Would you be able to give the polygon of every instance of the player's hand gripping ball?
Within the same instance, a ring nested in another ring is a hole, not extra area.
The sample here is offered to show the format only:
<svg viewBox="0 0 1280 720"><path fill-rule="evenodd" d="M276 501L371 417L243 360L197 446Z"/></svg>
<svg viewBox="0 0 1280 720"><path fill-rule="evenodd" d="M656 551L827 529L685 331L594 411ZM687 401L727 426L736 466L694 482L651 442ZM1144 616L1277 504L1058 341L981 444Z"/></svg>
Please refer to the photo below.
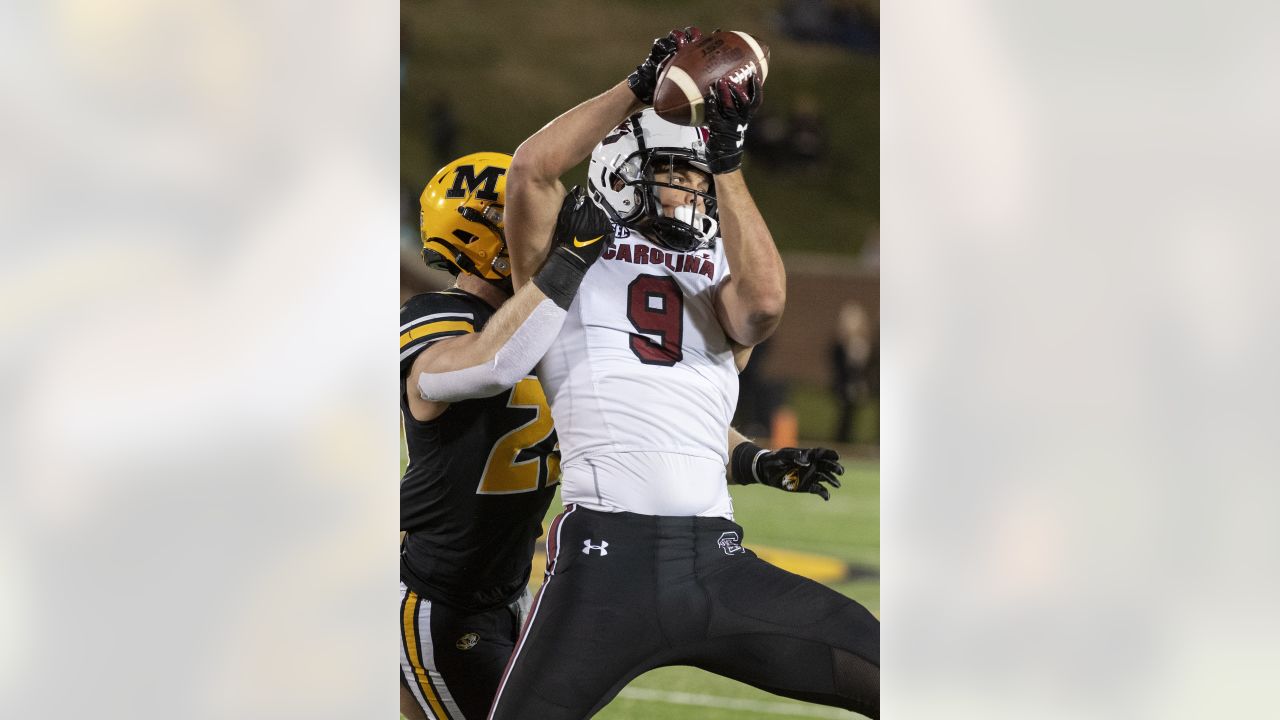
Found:
<svg viewBox="0 0 1280 720"><path fill-rule="evenodd" d="M629 87L641 102L651 106L654 102L654 95L658 74L666 63L682 48L701 39L703 33L696 27L691 26L681 30L672 30L667 36L655 39L649 55L627 79Z"/></svg>
<svg viewBox="0 0 1280 720"><path fill-rule="evenodd" d="M762 102L761 77L750 76L740 83L724 77L709 87L705 100L706 125L709 132L706 145L708 164L713 174L722 174L737 170L741 165L745 141L745 133L754 114Z"/></svg>
<svg viewBox="0 0 1280 720"><path fill-rule="evenodd" d="M652 104L657 114L667 121L686 126L700 126L706 124L704 96L710 87L724 80L746 88L755 77L757 94L767 77L769 66L769 48L747 34L739 31L717 31L699 39L681 46L665 64L657 77Z"/></svg>

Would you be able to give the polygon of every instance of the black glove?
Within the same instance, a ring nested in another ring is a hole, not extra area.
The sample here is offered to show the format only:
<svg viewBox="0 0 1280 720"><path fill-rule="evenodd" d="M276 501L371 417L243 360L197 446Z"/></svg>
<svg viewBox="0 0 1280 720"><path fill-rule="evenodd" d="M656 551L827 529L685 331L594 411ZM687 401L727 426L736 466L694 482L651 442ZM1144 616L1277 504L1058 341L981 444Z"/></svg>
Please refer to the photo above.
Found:
<svg viewBox="0 0 1280 720"><path fill-rule="evenodd" d="M836 451L826 448L786 448L776 451L767 451L750 442L744 442L734 448L731 463L734 480L739 484L759 483L791 492L805 492L817 494L826 501L830 498L829 490L821 483L827 483L836 488L842 486L838 478L844 471Z"/></svg>
<svg viewBox="0 0 1280 720"><path fill-rule="evenodd" d="M763 94L760 78L756 72L742 82L734 82L726 77L709 86L708 91L704 98L705 114L709 137L707 144L709 165L713 174L721 174L737 170L741 164L745 132L752 117L762 102Z"/></svg>
<svg viewBox="0 0 1280 720"><path fill-rule="evenodd" d="M652 105L658 75L664 63L681 48L702 38L702 32L696 27L691 26L681 30L672 30L667 36L655 39L649 55L627 79L629 87L639 100L647 105Z"/></svg>
<svg viewBox="0 0 1280 720"><path fill-rule="evenodd" d="M563 309L568 309L588 268L598 259L604 247L613 241L613 226L607 214L591 200L580 186L576 186L565 195L553 235L553 243L547 259L531 280L545 295Z"/></svg>

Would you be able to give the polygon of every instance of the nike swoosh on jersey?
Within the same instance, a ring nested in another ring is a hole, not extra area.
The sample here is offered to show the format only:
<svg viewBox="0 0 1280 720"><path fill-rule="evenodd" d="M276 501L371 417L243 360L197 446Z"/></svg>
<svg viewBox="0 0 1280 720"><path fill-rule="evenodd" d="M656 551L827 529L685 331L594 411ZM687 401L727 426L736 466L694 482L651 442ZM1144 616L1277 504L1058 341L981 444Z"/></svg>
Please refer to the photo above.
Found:
<svg viewBox="0 0 1280 720"><path fill-rule="evenodd" d="M591 240L585 241L580 241L575 237L573 241L573 245L580 248L589 246L597 242L602 239L603 235L601 235Z"/></svg>

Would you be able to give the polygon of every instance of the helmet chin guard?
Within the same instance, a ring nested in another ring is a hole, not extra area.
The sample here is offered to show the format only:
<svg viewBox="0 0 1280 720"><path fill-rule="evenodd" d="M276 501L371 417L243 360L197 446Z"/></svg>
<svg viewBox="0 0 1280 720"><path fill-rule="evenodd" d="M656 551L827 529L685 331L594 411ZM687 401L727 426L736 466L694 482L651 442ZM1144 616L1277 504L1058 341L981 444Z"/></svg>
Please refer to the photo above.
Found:
<svg viewBox="0 0 1280 720"><path fill-rule="evenodd" d="M718 232L718 224L715 219L701 213L696 213L691 205L677 207L676 217L660 217L649 219L643 219L634 227L655 242L677 252L691 252L710 246Z"/></svg>
<svg viewBox="0 0 1280 720"><path fill-rule="evenodd" d="M676 252L689 252L712 246L719 232L713 181L707 192L656 179L656 170L684 165L711 176L706 157L705 140L702 129L673 124L659 118L651 107L625 120L593 150L588 171L588 186L592 195L606 210L614 222L634 230L656 243ZM664 186L697 196L704 202L705 213L696 212L693 204L677 207L672 217L665 216L656 192Z"/></svg>

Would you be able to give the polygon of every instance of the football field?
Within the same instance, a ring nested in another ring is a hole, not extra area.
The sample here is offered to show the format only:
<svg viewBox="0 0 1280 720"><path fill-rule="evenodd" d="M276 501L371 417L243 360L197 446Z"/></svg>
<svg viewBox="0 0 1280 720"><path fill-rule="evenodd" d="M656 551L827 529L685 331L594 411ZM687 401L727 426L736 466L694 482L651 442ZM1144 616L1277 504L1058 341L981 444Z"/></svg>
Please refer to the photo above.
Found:
<svg viewBox="0 0 1280 720"><path fill-rule="evenodd" d="M772 562L794 572L813 577L855 599L879 616L879 463L875 460L845 460L843 487L834 491L828 504L813 495L796 496L758 485L731 486L737 522L744 527L744 544ZM746 718L858 718L855 713L781 698L693 668L673 667L654 670L636 679L611 704L595 717L605 720L742 720ZM540 585L543 560L540 554L535 561L531 590ZM547 523L561 510L558 496L548 514Z"/></svg>

